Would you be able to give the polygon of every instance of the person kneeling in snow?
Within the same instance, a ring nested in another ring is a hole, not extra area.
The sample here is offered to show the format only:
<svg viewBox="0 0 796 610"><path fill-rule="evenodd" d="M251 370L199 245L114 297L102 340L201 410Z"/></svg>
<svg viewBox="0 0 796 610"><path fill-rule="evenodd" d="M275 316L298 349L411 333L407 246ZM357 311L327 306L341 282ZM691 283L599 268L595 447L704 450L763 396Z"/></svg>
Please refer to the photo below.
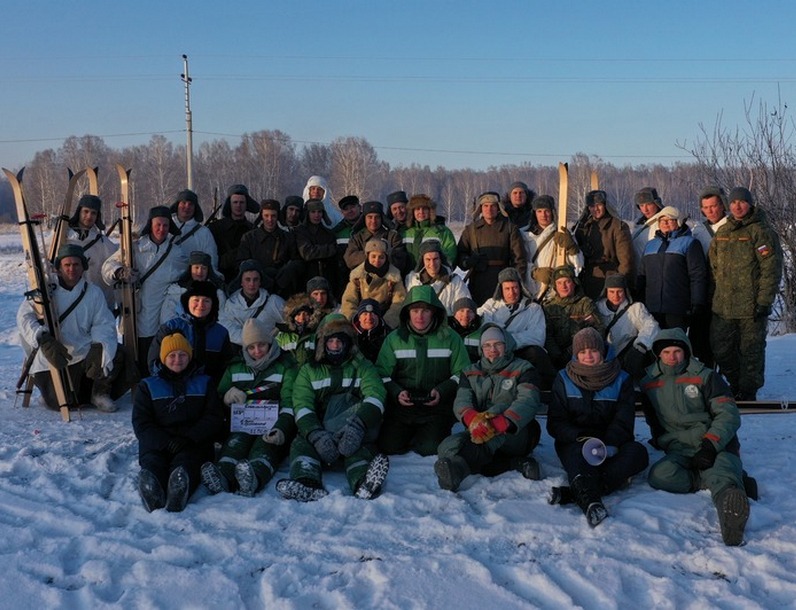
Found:
<svg viewBox="0 0 796 610"><path fill-rule="evenodd" d="M537 480L541 478L539 463L529 454L540 440L541 428L534 418L540 407L540 395L538 387L538 376L532 365L523 359L514 357L514 341L511 335L492 323L485 325L480 340L481 358L479 362L463 369L454 404L454 413L465 426L467 431L454 434L443 440L438 449L439 458L434 467L441 488L456 491L464 478L471 473L494 476L512 469L518 470L526 479Z"/></svg>
<svg viewBox="0 0 796 610"><path fill-rule="evenodd" d="M710 490L716 507L723 541L728 546L741 545L749 511L748 496L757 499L757 483L743 471L737 434L741 421L737 406L729 388L721 376L692 357L691 343L681 328L661 330L653 344L653 351L659 359L647 368L641 387L652 408L645 404L645 414L656 444L667 454L650 468L648 477L651 487L675 493L689 493L706 488Z"/></svg>
<svg viewBox="0 0 796 610"><path fill-rule="evenodd" d="M213 439L218 437L224 424L221 406L210 377L196 372L196 367L192 361L192 348L187 339L180 332L163 337L160 348L161 365L156 375L145 378L138 385L134 397L132 425L139 444L139 464L141 468L138 483L139 494L148 512L164 507L171 512L178 512L184 509L191 494L200 484L200 465L214 457Z"/></svg>
<svg viewBox="0 0 796 610"><path fill-rule="evenodd" d="M294 384L293 406L298 433L290 448L290 479L279 480L276 490L286 498L305 502L319 499L329 493L322 487L322 467L343 460L349 485L353 493L361 499L372 499L380 493L389 467L388 458L374 451L383 413L386 390L374 366L359 353L356 347L354 330L350 322L341 314L330 314L322 322L317 332L316 349L313 360L300 368Z"/></svg>
<svg viewBox="0 0 796 610"><path fill-rule="evenodd" d="M634 439L635 401L633 381L627 373L621 370L619 361L607 355L607 349L600 333L595 328L587 327L577 332L572 339L572 359L554 380L547 420L547 430L555 441L555 449L567 474L571 487L553 487L550 504L577 503L586 516L590 526L594 527L609 515L602 502L602 496L626 486L630 477L647 468L649 458L645 447ZM591 439L599 439L604 446L604 459L600 463L588 458L584 453L584 444Z"/></svg>
<svg viewBox="0 0 796 610"><path fill-rule="evenodd" d="M224 373L217 389L227 406L244 403L248 400L278 400L279 412L277 420L271 429L263 435L255 435L244 432L232 432L225 441L217 462L206 462L201 469L202 481L211 493L238 491L239 495L251 497L265 486L286 456L296 430L292 407L292 391L297 369L291 354L282 351L265 324L256 318L250 318L243 323L242 338L244 349L242 358L233 361Z"/></svg>

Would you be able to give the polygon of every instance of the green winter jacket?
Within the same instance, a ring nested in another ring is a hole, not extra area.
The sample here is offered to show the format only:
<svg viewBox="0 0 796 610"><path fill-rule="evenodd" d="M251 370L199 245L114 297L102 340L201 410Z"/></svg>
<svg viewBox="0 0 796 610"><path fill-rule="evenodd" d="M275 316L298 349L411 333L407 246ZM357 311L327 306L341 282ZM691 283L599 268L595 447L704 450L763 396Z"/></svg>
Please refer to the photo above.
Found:
<svg viewBox="0 0 796 610"><path fill-rule="evenodd" d="M515 425L512 433L517 433L534 419L541 406L539 388L533 383L536 376L532 365L526 360L514 357L515 343L509 332L504 334L506 341L506 351L503 357L491 363L484 356L479 346L480 361L463 369L454 404L454 413L459 421L463 421L464 413L470 410L502 414ZM486 444L494 451L505 442L505 436L498 435ZM494 324L488 323L478 330L483 331L491 327L499 327Z"/></svg>
<svg viewBox="0 0 796 610"><path fill-rule="evenodd" d="M736 434L741 424L737 406L727 385L717 373L690 356L691 350L690 342L682 328L661 330L655 341L674 339L688 346L685 361L676 367L664 365L659 360L646 369L646 375L641 382L641 388L651 403L660 428L657 432L657 443L667 453L673 453L690 457L698 451L703 438L709 439L718 451L727 450L737 452ZM657 427L654 423L651 428Z"/></svg>
<svg viewBox="0 0 796 610"><path fill-rule="evenodd" d="M427 220L420 222L412 219L411 225L407 227L402 236L410 259L409 269L413 269L418 264L420 247L424 242L433 241L439 241L445 259L444 264L452 268L455 263L457 254L457 244L454 235L447 226Z"/></svg>
<svg viewBox="0 0 796 610"><path fill-rule="evenodd" d="M340 409L340 414L349 407L355 407L348 415L358 415L367 428L368 437L376 435L382 420L386 391L374 365L364 358L357 350L355 332L349 321L341 314L329 314L318 328L315 358L299 368L293 387L293 409L299 433L305 437L312 432L323 428L333 431L346 422L342 420L331 425L327 409L338 409L341 403L345 403L345 408ZM324 360L324 345L328 337L340 331L348 335L351 343L349 358L340 364L330 364Z"/></svg>
<svg viewBox="0 0 796 610"><path fill-rule="evenodd" d="M427 395L433 388L438 391L442 401L450 404L459 383L459 376L463 368L470 364L466 349L460 336L447 325L446 311L431 286L424 285L411 288L400 312L400 325L386 337L378 356L376 364L393 404L397 403L397 396L403 390ZM409 324L409 309L411 305L420 302L427 303L435 309L432 330L424 334L414 333Z"/></svg>
<svg viewBox="0 0 796 610"><path fill-rule="evenodd" d="M756 206L747 216L740 220L729 217L726 223L717 232L710 245L708 254L709 264L715 286L712 307L714 313L726 319L753 318L755 305L771 306L774 302L778 292L782 274L782 251L778 237L768 223L764 212Z"/></svg>
<svg viewBox="0 0 796 610"><path fill-rule="evenodd" d="M292 400L293 386L297 371L295 362L290 354L282 352L276 343L272 343L266 366L259 370L252 368L241 358L235 358L226 369L218 386L218 392L222 397L233 386L248 393L251 400L279 400L279 415L273 428L281 430L289 440L295 433Z"/></svg>

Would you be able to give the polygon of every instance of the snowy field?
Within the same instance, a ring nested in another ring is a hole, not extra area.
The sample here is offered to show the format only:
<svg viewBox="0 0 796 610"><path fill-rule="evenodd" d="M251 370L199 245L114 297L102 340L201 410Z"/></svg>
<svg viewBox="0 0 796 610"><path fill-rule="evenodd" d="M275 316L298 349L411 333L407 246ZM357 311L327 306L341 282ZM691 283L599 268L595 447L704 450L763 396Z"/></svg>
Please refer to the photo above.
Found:
<svg viewBox="0 0 796 610"><path fill-rule="evenodd" d="M305 505L280 499L271 483L259 497L251 499L225 494L210 497L200 488L183 513L145 512L136 493L137 445L131 428L129 398L122 400L119 413L75 412L71 424L43 408L36 395L29 410L15 404L14 390L22 358L15 327L15 313L25 286L25 271L14 233L0 236L0 516L0 606L17 610L29 608L293 608L297 609L524 608L796 608L796 476L791 462L796 440L796 413L744 415L740 433L745 467L759 481L761 498L752 504L744 547L726 548L721 541L715 512L707 491L683 497L652 490L640 476L628 490L605 498L610 517L593 530L577 508L548 506L546 499L550 486L564 484L564 476L546 432L536 452L547 478L529 482L514 472L491 479L470 477L456 494L438 489L433 470L434 457L395 456L384 494L370 503L349 496L342 472L326 475L329 497ZM796 397L793 387L795 336L769 340L767 381L760 398ZM636 435L642 442L650 437L642 418L637 420ZM288 475L284 465L276 479Z"/></svg>

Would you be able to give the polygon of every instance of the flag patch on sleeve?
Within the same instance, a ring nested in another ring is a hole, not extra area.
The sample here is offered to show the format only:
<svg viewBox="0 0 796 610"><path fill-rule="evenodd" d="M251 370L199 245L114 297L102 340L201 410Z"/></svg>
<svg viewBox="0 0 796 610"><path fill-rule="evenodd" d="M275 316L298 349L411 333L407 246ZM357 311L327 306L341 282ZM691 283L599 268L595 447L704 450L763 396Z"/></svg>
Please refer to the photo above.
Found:
<svg viewBox="0 0 796 610"><path fill-rule="evenodd" d="M757 248L758 253L763 257L766 257L771 254L771 250L769 246L765 244L763 244Z"/></svg>

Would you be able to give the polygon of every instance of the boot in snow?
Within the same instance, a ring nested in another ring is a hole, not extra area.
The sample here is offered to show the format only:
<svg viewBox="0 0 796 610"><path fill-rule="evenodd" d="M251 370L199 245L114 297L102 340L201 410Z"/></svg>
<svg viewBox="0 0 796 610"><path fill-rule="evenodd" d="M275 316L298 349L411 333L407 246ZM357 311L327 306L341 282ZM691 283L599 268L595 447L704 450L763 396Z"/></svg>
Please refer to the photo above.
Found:
<svg viewBox="0 0 796 610"><path fill-rule="evenodd" d="M389 468L389 460L387 456L383 454L378 454L372 460L363 478L357 486L355 493L356 497L369 500L377 497L380 493L387 476Z"/></svg>
<svg viewBox="0 0 796 610"><path fill-rule="evenodd" d="M747 497L743 490L735 487L727 487L716 495L715 501L722 538L725 545L730 546L737 546L742 545L745 526L749 516L749 506Z"/></svg>
<svg viewBox="0 0 796 610"><path fill-rule="evenodd" d="M222 492L230 492L229 482L216 465L211 462L205 462L201 468L201 478L202 482L211 494L216 494Z"/></svg>
<svg viewBox="0 0 796 610"><path fill-rule="evenodd" d="M236 464L235 469L235 476L239 487L238 494L245 497L253 497L259 486L259 481L251 465L248 461L241 461Z"/></svg>
<svg viewBox="0 0 796 610"><path fill-rule="evenodd" d="M434 466L434 471L437 476L439 485L442 489L453 491L457 491L461 483L470 473L469 467L465 459L458 455L449 458L447 457L439 458Z"/></svg>
<svg viewBox="0 0 796 610"><path fill-rule="evenodd" d="M156 476L150 470L142 469L139 474L138 483L138 490L144 506L148 512L165 507L166 502L165 493Z"/></svg>
<svg viewBox="0 0 796 610"><path fill-rule="evenodd" d="M328 495L327 491L321 487L319 487L320 483L309 479L282 479L276 483L275 489L286 499L293 499L302 502L316 501Z"/></svg>
<svg viewBox="0 0 796 610"><path fill-rule="evenodd" d="M182 512L187 504L189 494L189 477L187 472L183 466L179 466L171 472L168 482L167 489L166 510L170 512Z"/></svg>

